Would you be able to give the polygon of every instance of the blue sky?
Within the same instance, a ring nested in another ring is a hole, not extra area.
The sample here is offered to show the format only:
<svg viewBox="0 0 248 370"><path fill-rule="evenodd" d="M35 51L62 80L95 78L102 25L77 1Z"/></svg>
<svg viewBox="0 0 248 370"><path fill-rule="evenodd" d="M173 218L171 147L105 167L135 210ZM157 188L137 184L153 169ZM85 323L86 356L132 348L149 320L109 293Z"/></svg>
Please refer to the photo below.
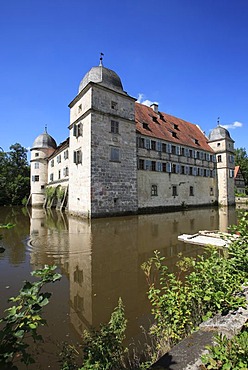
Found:
<svg viewBox="0 0 248 370"><path fill-rule="evenodd" d="M248 150L247 140L248 132L248 0L156 0L152 2L145 0L100 1L72 0L2 0L0 5L0 53L1 57L0 78L1 95L0 104L0 147L7 151L11 145L17 142L28 149L47 124L48 131L59 143L68 137L69 111L68 105L76 95L80 81L91 67L99 64L99 53L104 52L104 66L114 70L121 78L125 90L132 96L142 101L159 102L159 110L199 125L208 134L216 125L219 116L221 124L226 126L236 143L236 147L244 147Z"/></svg>

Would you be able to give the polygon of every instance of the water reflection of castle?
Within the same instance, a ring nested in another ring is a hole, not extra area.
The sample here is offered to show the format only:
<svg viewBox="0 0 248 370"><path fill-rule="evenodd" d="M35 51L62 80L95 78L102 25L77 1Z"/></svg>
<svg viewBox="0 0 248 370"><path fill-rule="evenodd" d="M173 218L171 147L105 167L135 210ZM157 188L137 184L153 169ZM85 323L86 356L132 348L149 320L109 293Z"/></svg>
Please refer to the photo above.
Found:
<svg viewBox="0 0 248 370"><path fill-rule="evenodd" d="M123 299L129 324L127 337L135 337L137 328L145 323L149 307L146 296L147 288L144 275L140 267L142 263L150 257L155 249L160 250L161 254L165 256L170 269L174 269L178 253L181 252L185 255L194 255L199 252L196 248L177 241L177 235L184 233L194 233L203 229L226 231L227 226L236 222L236 216L235 209L200 209L183 212L104 219L88 220L69 218L60 213L50 214L43 210L32 208L30 230L31 240L31 264L37 266L54 263L58 265L69 280L70 312L70 320L79 335L86 328L93 326L97 327L99 323L107 321L120 296Z"/></svg>

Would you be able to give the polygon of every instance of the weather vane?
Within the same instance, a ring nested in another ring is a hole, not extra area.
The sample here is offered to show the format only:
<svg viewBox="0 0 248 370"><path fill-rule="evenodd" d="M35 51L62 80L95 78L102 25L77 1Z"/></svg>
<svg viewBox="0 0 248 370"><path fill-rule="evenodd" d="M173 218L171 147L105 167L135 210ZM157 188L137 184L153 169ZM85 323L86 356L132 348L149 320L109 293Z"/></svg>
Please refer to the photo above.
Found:
<svg viewBox="0 0 248 370"><path fill-rule="evenodd" d="M98 65L102 66L104 64L102 62L104 54L101 52L100 55L100 64Z"/></svg>
<svg viewBox="0 0 248 370"><path fill-rule="evenodd" d="M45 126L45 131L47 134L47 123Z"/></svg>
<svg viewBox="0 0 248 370"><path fill-rule="evenodd" d="M217 122L218 127L220 124L220 117L218 117Z"/></svg>

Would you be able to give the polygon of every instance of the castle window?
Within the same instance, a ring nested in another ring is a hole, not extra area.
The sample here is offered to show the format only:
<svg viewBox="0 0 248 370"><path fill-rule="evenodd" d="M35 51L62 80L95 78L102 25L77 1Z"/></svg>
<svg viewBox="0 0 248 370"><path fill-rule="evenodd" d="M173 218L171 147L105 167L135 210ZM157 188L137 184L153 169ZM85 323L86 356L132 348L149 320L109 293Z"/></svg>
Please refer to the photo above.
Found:
<svg viewBox="0 0 248 370"><path fill-rule="evenodd" d="M34 168L37 169L39 169L39 162L35 162Z"/></svg>
<svg viewBox="0 0 248 370"><path fill-rule="evenodd" d="M68 148L64 153L64 159L68 159Z"/></svg>
<svg viewBox="0 0 248 370"><path fill-rule="evenodd" d="M151 141L151 148L152 150L156 150L156 141L152 140Z"/></svg>
<svg viewBox="0 0 248 370"><path fill-rule="evenodd" d="M214 191L213 187L210 187L210 196L213 196L214 195Z"/></svg>
<svg viewBox="0 0 248 370"><path fill-rule="evenodd" d="M217 162L222 162L222 160L221 155L218 155L217 158Z"/></svg>
<svg viewBox="0 0 248 370"><path fill-rule="evenodd" d="M156 163L157 162L153 161L151 163L151 169L152 171L156 171Z"/></svg>
<svg viewBox="0 0 248 370"><path fill-rule="evenodd" d="M70 168L66 167L63 169L63 173L64 177L70 176L69 175L69 169Z"/></svg>
<svg viewBox="0 0 248 370"><path fill-rule="evenodd" d="M145 147L145 143L144 138L139 137L138 140L138 145L140 148L144 148Z"/></svg>
<svg viewBox="0 0 248 370"><path fill-rule="evenodd" d="M234 170L230 169L229 172L229 177L232 178L234 177Z"/></svg>
<svg viewBox="0 0 248 370"><path fill-rule="evenodd" d="M51 167L54 167L54 160L55 159L51 160Z"/></svg>
<svg viewBox="0 0 248 370"><path fill-rule="evenodd" d="M77 123L79 124L74 124L73 129L73 137L74 135L77 139L79 136L83 136L83 127L82 123Z"/></svg>
<svg viewBox="0 0 248 370"><path fill-rule="evenodd" d="M82 105L81 103L78 107L78 113L82 112Z"/></svg>
<svg viewBox="0 0 248 370"><path fill-rule="evenodd" d="M74 163L78 165L78 164L82 164L82 151L80 150L76 150L78 151L74 151L73 154L73 159Z"/></svg>
<svg viewBox="0 0 248 370"><path fill-rule="evenodd" d="M46 187L43 185L41 185L41 189L44 189Z"/></svg>
<svg viewBox="0 0 248 370"><path fill-rule="evenodd" d="M178 195L177 191L177 187L178 186L174 185L172 187L172 196L177 196Z"/></svg>
<svg viewBox="0 0 248 370"><path fill-rule="evenodd" d="M61 163L61 155L58 155L57 158L57 163Z"/></svg>
<svg viewBox="0 0 248 370"><path fill-rule="evenodd" d="M145 141L145 148L149 150L151 149L151 140L146 138Z"/></svg>
<svg viewBox="0 0 248 370"><path fill-rule="evenodd" d="M172 154L176 154L176 146L172 145L171 148L171 152Z"/></svg>
<svg viewBox="0 0 248 370"><path fill-rule="evenodd" d="M52 174L54 173L50 174L50 181L53 181L54 179L54 175Z"/></svg>
<svg viewBox="0 0 248 370"><path fill-rule="evenodd" d="M151 196L157 196L158 195L157 186L158 185L151 185Z"/></svg>
<svg viewBox="0 0 248 370"><path fill-rule="evenodd" d="M111 147L110 150L110 160L116 162L120 162L120 149L116 147Z"/></svg>
<svg viewBox="0 0 248 370"><path fill-rule="evenodd" d="M143 170L144 170L144 160L143 159L139 159L138 165L138 169Z"/></svg>
<svg viewBox="0 0 248 370"><path fill-rule="evenodd" d="M111 108L113 109L117 109L118 104L116 103L118 102L112 101L111 102Z"/></svg>
<svg viewBox="0 0 248 370"><path fill-rule="evenodd" d="M217 143L218 148L221 144L219 143Z"/></svg>
<svg viewBox="0 0 248 370"><path fill-rule="evenodd" d="M162 152L166 153L166 144L164 143L162 143Z"/></svg>
<svg viewBox="0 0 248 370"><path fill-rule="evenodd" d="M194 190L193 186L190 186L190 187L189 191L190 189L189 194L190 196L194 196Z"/></svg>
<svg viewBox="0 0 248 370"><path fill-rule="evenodd" d="M181 165L181 174L185 174L185 166L183 165Z"/></svg>
<svg viewBox="0 0 248 370"><path fill-rule="evenodd" d="M61 170L59 170L58 173L58 179L62 178L61 177Z"/></svg>
<svg viewBox="0 0 248 370"><path fill-rule="evenodd" d="M111 120L111 133L118 134L119 132L119 122L117 121Z"/></svg>
<svg viewBox="0 0 248 370"><path fill-rule="evenodd" d="M39 153L35 153L35 157L38 157L39 155Z"/></svg>
<svg viewBox="0 0 248 370"><path fill-rule="evenodd" d="M38 182L39 180L39 175L35 175L33 176L32 177L32 181L34 182Z"/></svg>
<svg viewBox="0 0 248 370"><path fill-rule="evenodd" d="M181 147L181 155L184 156L185 156L185 148L183 147Z"/></svg>

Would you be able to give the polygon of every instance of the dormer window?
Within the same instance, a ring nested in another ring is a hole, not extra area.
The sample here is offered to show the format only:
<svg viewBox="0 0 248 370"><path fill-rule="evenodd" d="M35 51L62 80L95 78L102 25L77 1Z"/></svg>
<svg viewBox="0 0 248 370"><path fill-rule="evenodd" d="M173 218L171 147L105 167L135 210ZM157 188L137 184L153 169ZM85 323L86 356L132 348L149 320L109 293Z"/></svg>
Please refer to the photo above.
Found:
<svg viewBox="0 0 248 370"><path fill-rule="evenodd" d="M174 128L175 130L179 130L179 126L176 124L174 124Z"/></svg>
<svg viewBox="0 0 248 370"><path fill-rule="evenodd" d="M199 143L198 139L195 139L195 144L199 145Z"/></svg>
<svg viewBox="0 0 248 370"><path fill-rule="evenodd" d="M172 132L172 137L177 138L177 133L173 131Z"/></svg>
<svg viewBox="0 0 248 370"><path fill-rule="evenodd" d="M154 116L152 118L153 122L154 122L158 123L157 118L158 117Z"/></svg>
<svg viewBox="0 0 248 370"><path fill-rule="evenodd" d="M149 130L149 127L147 123L143 122L143 128L147 130Z"/></svg>

